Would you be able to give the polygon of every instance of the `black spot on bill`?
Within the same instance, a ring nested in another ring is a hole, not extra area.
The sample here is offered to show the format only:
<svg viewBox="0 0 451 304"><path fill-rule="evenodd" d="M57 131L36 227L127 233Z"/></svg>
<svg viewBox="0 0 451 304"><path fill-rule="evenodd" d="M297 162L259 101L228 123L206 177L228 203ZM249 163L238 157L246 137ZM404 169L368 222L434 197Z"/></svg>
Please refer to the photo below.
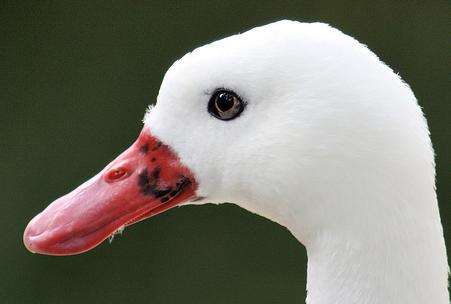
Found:
<svg viewBox="0 0 451 304"><path fill-rule="evenodd" d="M153 146L152 151L156 151L157 150L161 147L162 143L161 141L158 141L154 147Z"/></svg>
<svg viewBox="0 0 451 304"><path fill-rule="evenodd" d="M155 169L150 172L145 168L138 176L138 184L141 190L144 195L150 195L156 198L160 198L161 203L165 203L172 198L178 195L185 187L192 182L185 176L181 176L180 180L176 183L175 187L159 188L158 185L158 180L160 177L161 168L158 165Z"/></svg>
<svg viewBox="0 0 451 304"><path fill-rule="evenodd" d="M145 144L141 146L139 150L141 153L146 154L148 153L149 149L148 144Z"/></svg>

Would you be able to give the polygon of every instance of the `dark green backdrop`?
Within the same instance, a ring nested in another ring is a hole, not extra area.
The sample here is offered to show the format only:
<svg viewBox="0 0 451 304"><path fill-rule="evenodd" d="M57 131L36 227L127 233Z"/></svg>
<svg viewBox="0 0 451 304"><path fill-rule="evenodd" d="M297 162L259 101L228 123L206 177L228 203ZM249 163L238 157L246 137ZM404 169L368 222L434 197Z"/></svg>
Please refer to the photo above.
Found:
<svg viewBox="0 0 451 304"><path fill-rule="evenodd" d="M0 302L8 303L302 303L305 298L305 249L282 227L230 205L178 208L128 229L111 244L105 243L89 253L72 257L49 257L29 254L22 245L22 232L29 219L53 200L94 174L135 139L141 127L140 121L147 105L155 100L164 73L174 60L195 47L222 37L282 18L328 22L365 43L410 84L428 118L437 155L439 200L447 241L451 244L450 167L450 89L449 85L450 1L205 1L160 3L112 0L94 3L48 2L0 1L0 119L1 123L0 176L0 217L2 229L0 240Z"/></svg>

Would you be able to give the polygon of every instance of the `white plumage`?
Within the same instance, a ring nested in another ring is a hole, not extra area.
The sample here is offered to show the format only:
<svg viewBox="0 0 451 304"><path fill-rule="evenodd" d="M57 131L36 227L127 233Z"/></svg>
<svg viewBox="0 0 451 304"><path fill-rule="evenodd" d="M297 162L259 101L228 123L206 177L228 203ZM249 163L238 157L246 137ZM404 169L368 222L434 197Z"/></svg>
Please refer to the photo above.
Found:
<svg viewBox="0 0 451 304"><path fill-rule="evenodd" d="M308 250L307 304L397 303L423 303L446 304L450 302L447 288L448 268L445 246L435 191L434 155L425 119L410 88L369 50L356 40L325 24L280 21L203 46L184 56L169 69L162 84L156 106L146 114L144 121L156 136L173 148L184 162L195 174L199 184L198 195L207 198L199 203L229 201L286 226ZM240 117L230 121L221 121L208 114L207 105L211 93L218 88L226 88L238 93L248 105Z"/></svg>

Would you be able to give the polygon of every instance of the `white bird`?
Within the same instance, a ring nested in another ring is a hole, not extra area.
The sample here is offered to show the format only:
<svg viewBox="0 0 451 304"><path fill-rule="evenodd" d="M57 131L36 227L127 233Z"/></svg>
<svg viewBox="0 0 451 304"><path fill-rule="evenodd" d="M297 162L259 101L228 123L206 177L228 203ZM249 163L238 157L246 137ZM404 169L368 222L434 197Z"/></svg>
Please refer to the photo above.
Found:
<svg viewBox="0 0 451 304"><path fill-rule="evenodd" d="M76 254L89 250L123 227L181 204L229 201L285 226L306 248L308 257L307 300L309 304L399 303L449 304L447 257L435 190L435 173L434 154L426 121L413 93L407 84L364 45L326 24L280 21L202 46L175 62L164 77L155 107L150 107L144 118L144 128L135 143L97 175L70 193L56 200L29 223L24 233L24 242L29 251L54 255Z"/></svg>

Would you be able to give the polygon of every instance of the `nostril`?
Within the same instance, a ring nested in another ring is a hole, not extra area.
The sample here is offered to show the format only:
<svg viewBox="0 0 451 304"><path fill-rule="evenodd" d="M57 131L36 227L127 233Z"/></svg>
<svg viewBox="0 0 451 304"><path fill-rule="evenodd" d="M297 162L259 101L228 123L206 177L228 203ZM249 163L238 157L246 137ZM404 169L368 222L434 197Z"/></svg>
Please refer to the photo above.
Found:
<svg viewBox="0 0 451 304"><path fill-rule="evenodd" d="M106 173L105 178L107 182L114 182L122 179L128 176L129 175L129 171L125 168L123 167L119 167L110 170Z"/></svg>

